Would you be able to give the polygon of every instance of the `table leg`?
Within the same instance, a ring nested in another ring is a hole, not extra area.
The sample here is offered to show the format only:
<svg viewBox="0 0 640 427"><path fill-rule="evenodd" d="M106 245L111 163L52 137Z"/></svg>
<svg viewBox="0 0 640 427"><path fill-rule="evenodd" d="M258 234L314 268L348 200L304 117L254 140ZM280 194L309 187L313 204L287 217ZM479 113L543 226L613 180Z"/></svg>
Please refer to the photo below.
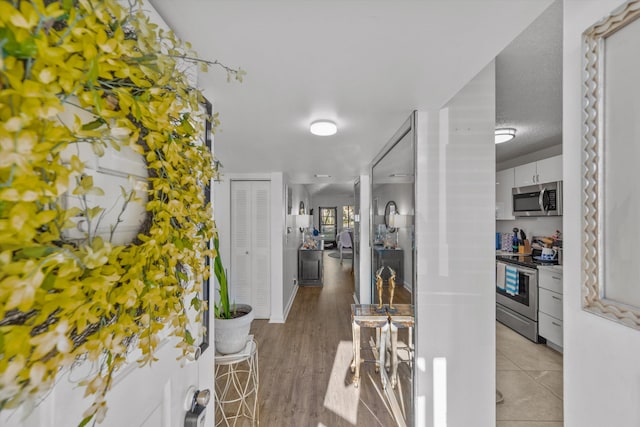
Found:
<svg viewBox="0 0 640 427"><path fill-rule="evenodd" d="M375 349L378 353L378 359L376 359L375 364L375 372L378 373L380 368L379 359L380 350L381 332L381 328L376 328L376 329Z"/></svg>
<svg viewBox="0 0 640 427"><path fill-rule="evenodd" d="M390 324L391 344L391 384L392 388L395 388L397 381L397 367L398 363L397 358L397 340L398 328L392 323Z"/></svg>
<svg viewBox="0 0 640 427"><path fill-rule="evenodd" d="M354 322L352 326L353 335L354 351L354 358L355 370L353 380L354 386L358 388L360 376L360 366L361 362L360 353L360 326Z"/></svg>
<svg viewBox="0 0 640 427"><path fill-rule="evenodd" d="M356 361L356 336L355 327L355 323L352 319L352 359L350 367L352 373L356 372L355 371Z"/></svg>
<svg viewBox="0 0 640 427"><path fill-rule="evenodd" d="M389 330L389 325L388 323L381 328L381 336L379 342L379 358L380 376L383 389L386 389L386 376L384 372L386 351L386 346L388 338Z"/></svg>
<svg viewBox="0 0 640 427"><path fill-rule="evenodd" d="M408 358L409 356L409 365L412 369L413 367L414 346L413 327L408 327L408 335L407 342L408 340L409 353Z"/></svg>

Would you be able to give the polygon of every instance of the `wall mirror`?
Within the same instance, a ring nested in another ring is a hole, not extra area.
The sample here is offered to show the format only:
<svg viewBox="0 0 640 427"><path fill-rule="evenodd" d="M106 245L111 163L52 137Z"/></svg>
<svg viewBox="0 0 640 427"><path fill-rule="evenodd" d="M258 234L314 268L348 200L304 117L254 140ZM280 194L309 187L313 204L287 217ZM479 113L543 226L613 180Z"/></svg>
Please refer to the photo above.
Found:
<svg viewBox="0 0 640 427"><path fill-rule="evenodd" d="M371 168L371 196L372 204L370 237L372 270L371 275L371 287L372 303L378 307L381 302L387 307L392 323L398 327L397 374L397 383L395 388L387 386L385 393L392 407L401 408L401 413L394 413L399 425L414 425L413 413L414 373L411 353L415 332L409 333L408 323L396 322L400 313L404 313L413 327L415 284L414 212L415 202L415 164L414 117L413 113L385 146L373 161ZM382 291L379 295L376 283L382 283ZM392 270L395 276L392 280ZM393 300L390 308L392 294Z"/></svg>
<svg viewBox="0 0 640 427"><path fill-rule="evenodd" d="M384 215L384 223L387 229L387 231L392 233L396 231L396 228L391 226L390 223L391 217L396 214L397 210L397 206L395 202L393 201L388 201L385 206Z"/></svg>
<svg viewBox="0 0 640 427"><path fill-rule="evenodd" d="M582 272L583 278L582 304L585 310L640 330L640 287L638 283L640 268L635 255L637 237L640 233L640 190L633 184L635 171L640 161L640 149L636 143L640 137L640 129L637 124L640 87L636 81L640 70L640 57L636 54L640 49L640 0L634 0L624 4L610 15L583 32L583 78L584 130L583 138L584 158L582 179L583 193Z"/></svg>

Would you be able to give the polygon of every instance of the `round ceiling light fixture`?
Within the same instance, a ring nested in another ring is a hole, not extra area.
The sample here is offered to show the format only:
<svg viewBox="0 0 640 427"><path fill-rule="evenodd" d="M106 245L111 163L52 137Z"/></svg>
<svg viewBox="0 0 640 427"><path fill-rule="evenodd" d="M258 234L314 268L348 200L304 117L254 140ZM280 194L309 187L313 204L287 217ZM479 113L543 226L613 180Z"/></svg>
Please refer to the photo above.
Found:
<svg viewBox="0 0 640 427"><path fill-rule="evenodd" d="M315 135L322 136L328 136L336 134L337 130L337 126L334 121L326 120L316 120L310 124L310 132Z"/></svg>
<svg viewBox="0 0 640 427"><path fill-rule="evenodd" d="M516 133L516 129L512 128L498 128L500 129L495 129L495 144L499 144L502 143L507 142L515 138Z"/></svg>

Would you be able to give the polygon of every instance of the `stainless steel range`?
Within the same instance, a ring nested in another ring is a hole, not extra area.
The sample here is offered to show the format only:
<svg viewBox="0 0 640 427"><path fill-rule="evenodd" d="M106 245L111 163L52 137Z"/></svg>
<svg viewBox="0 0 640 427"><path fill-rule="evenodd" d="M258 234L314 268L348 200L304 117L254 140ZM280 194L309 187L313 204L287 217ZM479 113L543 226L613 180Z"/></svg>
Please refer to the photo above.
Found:
<svg viewBox="0 0 640 427"><path fill-rule="evenodd" d="M496 319L527 338L535 342L539 342L538 329L538 273L537 266L544 265L557 264L557 261L541 261L531 256L497 256L496 267Z"/></svg>

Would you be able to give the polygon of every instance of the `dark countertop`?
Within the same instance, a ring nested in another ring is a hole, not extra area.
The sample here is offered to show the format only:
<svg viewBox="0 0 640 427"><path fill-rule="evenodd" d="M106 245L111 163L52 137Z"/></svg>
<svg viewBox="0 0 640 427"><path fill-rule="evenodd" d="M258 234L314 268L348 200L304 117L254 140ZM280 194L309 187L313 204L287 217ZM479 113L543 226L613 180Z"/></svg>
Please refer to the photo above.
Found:
<svg viewBox="0 0 640 427"><path fill-rule="evenodd" d="M558 263L557 259L551 260L550 261L544 260L545 261L536 259L537 254L524 256L526 255L504 253L506 252L496 252L496 260L504 261L510 263L519 265L531 268L536 268L540 266L546 266L557 265Z"/></svg>

